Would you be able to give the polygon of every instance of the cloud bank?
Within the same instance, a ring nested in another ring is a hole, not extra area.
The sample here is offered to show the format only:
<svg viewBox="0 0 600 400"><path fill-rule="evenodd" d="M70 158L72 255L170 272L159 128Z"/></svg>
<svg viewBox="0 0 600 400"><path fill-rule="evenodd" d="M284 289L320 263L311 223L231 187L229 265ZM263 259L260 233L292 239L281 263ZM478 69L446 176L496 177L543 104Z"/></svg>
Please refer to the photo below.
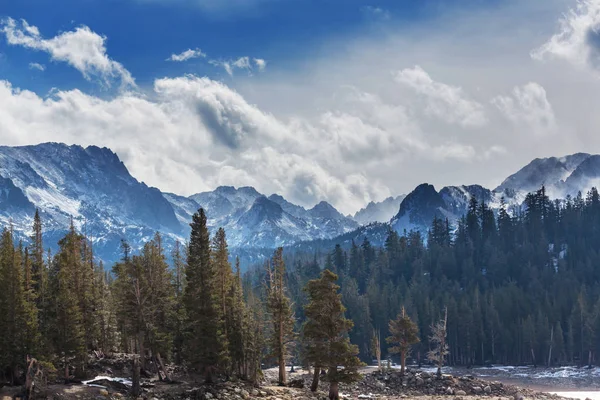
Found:
<svg viewBox="0 0 600 400"><path fill-rule="evenodd" d="M14 145L51 141L108 146L117 152L134 176L160 189L187 195L225 185L252 185L265 194L278 193L306 207L327 199L344 213L352 213L370 201L405 193L424 181L439 185L480 183L492 187L533 158L582 151L600 152L600 138L595 134L600 121L596 106L600 103L600 84L590 59L592 41L581 42L563 34L564 23L556 33L556 18L565 10L546 2L533 5L502 8L497 13L468 16L449 15L435 22L436 31L428 27L357 38L338 38L299 57L289 70L264 75L262 80L249 78L248 73L264 69L267 64L263 59L243 57L213 63L231 75L238 71L248 72L226 84L213 78L189 75L155 79L150 87L137 88L129 71L106 54L106 38L84 26L46 40L35 26L7 18L1 28L9 44L47 53L51 60L64 62L80 71L84 78L106 85L121 83L132 89L100 97L77 90L57 90L48 95L17 88L6 80L0 82L0 141ZM584 14L588 35L594 25L593 2L579 2L588 8L575 8L563 21L574 21ZM586 45L585 64L555 62L556 54L575 54ZM171 55L174 61L185 61L200 53L198 48ZM528 15L554 14L551 20L533 23ZM550 43L559 43L572 49L561 53ZM532 49L540 49L543 56L531 58Z"/></svg>

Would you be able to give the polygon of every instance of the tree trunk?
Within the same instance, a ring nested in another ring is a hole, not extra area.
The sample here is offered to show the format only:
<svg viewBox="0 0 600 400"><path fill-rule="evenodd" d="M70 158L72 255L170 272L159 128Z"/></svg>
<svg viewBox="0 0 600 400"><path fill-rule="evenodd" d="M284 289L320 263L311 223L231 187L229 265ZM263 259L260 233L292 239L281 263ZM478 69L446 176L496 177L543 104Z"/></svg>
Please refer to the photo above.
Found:
<svg viewBox="0 0 600 400"><path fill-rule="evenodd" d="M281 386L285 386L286 384L285 360L283 352L283 346L282 348L279 355L279 385Z"/></svg>
<svg viewBox="0 0 600 400"><path fill-rule="evenodd" d="M329 396L329 400L339 400L339 386L338 382L332 382L330 383Z"/></svg>
<svg viewBox="0 0 600 400"><path fill-rule="evenodd" d="M315 366L314 370L313 379L311 386L311 388L310 388L312 392L315 392L318 388L320 373L320 367Z"/></svg>
<svg viewBox="0 0 600 400"><path fill-rule="evenodd" d="M213 367L207 367L205 370L205 384L211 384L213 383L212 368Z"/></svg>
<svg viewBox="0 0 600 400"><path fill-rule="evenodd" d="M553 332L554 328L552 326L551 333L549 349L548 361L547 366L549 367L551 364L552 355L553 339Z"/></svg>
<svg viewBox="0 0 600 400"><path fill-rule="evenodd" d="M64 359L65 367L64 374L65 384L68 384L69 382L69 368L66 355L65 355Z"/></svg>
<svg viewBox="0 0 600 400"><path fill-rule="evenodd" d="M30 359L28 355L29 366L26 373L25 388L25 395L26 399L33 399L34 380L40 371L39 364L35 358ZM34 372L34 368L37 370Z"/></svg>
<svg viewBox="0 0 600 400"><path fill-rule="evenodd" d="M172 380L165 367L160 354L158 351L156 354L156 358L158 362L158 365L160 369L164 375L166 381L168 382L172 382Z"/></svg>
<svg viewBox="0 0 600 400"><path fill-rule="evenodd" d="M140 386L140 365L139 358L134 356L133 363L132 387L132 397L136 398L140 395L141 391Z"/></svg>
<svg viewBox="0 0 600 400"><path fill-rule="evenodd" d="M138 335L138 347L140 358L140 365L141 369L145 370L146 368L145 358L144 337L145 336L143 332L139 332Z"/></svg>
<svg viewBox="0 0 600 400"><path fill-rule="evenodd" d="M405 371L406 353L406 351L402 351L401 354L401 369L400 374L403 375L404 375Z"/></svg>

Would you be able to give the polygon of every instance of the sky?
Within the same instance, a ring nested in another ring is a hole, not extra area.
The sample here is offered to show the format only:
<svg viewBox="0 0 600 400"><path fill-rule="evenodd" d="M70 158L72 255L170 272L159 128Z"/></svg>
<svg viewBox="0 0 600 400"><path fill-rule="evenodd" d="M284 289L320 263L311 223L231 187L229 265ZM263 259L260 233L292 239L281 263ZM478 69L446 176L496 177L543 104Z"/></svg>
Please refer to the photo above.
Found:
<svg viewBox="0 0 600 400"><path fill-rule="evenodd" d="M279 193L291 201L309 208L324 199L344 213L353 213L369 202L407 193L424 181L440 188L447 185L481 184L492 189L534 158L565 155L577 152L600 153L600 0L168 0L0 0L0 144L23 145L50 141L109 147L116 152L135 178L162 190L187 196L222 185L253 186L263 194Z"/></svg>

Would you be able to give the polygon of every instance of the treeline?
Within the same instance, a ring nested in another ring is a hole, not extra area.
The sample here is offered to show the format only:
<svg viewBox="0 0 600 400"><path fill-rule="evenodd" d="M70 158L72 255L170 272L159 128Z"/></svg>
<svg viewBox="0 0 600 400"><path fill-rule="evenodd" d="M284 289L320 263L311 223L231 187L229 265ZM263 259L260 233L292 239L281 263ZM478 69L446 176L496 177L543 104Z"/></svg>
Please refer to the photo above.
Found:
<svg viewBox="0 0 600 400"><path fill-rule="evenodd" d="M42 221L36 212L30 247L14 242L12 229L5 229L0 239L0 374L8 384L24 384L29 397L33 388L31 377L41 371L46 379L63 379L68 382L86 377L90 359L103 353L122 352L137 354L133 363L133 396L139 395L139 372L158 374L161 380L172 381L165 364L169 362L185 365L202 377L207 384L234 376L257 383L262 376L262 362L279 366L279 384L286 385L286 366L295 348L304 348L303 359L306 365L325 371L325 379L330 382L330 399L339 399L338 383L358 380L358 348L350 343L348 335L353 323L346 319L336 275L328 271L307 284L306 329L295 330L298 321L290 300L283 249L277 249L263 270L264 278L256 287L243 282L238 261L232 269L225 231L221 228L211 237L206 225L207 217L202 208L193 216L189 241L186 245L176 244L171 253L172 267L167 261L162 239L158 233L135 255L126 241L121 242L122 258L108 271L94 260L92 243L71 224L70 230L59 242L58 252L53 255L43 252ZM315 373L315 389L321 374Z"/></svg>
<svg viewBox="0 0 600 400"><path fill-rule="evenodd" d="M262 365L279 365L279 383L286 384L286 363L313 368L316 386L322 369L330 384L332 400L338 397L337 384L355 380L361 362L398 353L403 365L409 354L419 364L428 359L437 364L469 365L491 363L553 365L567 363L592 364L599 363L600 337L600 198L597 190L562 201L550 201L543 188L527 196L522 211L511 216L503 203L496 215L485 203L471 199L467 214L453 228L447 220L435 218L425 240L419 232L389 233L383 247L372 246L366 238L345 251L339 244L328 254L303 260L278 248L269 261L241 277L239 261L232 268L224 229L210 234L206 225L207 217L201 208L193 217L189 242L177 245L167 256L159 233L135 254L126 242L122 242L122 259L109 270L94 260L92 243L72 227L60 241L56 255L43 251L42 222L36 212L30 244L15 243L10 227L0 236L0 372L9 383L21 383L33 357L48 375L54 374L68 381L85 375L91 351L139 353L139 367L170 381L165 363L185 364L209 382L234 376L256 382L261 378Z"/></svg>
<svg viewBox="0 0 600 400"><path fill-rule="evenodd" d="M388 324L403 308L417 325L421 342L413 347L413 362L423 363L432 347L432 325L442 317L443 310L447 307L448 363L455 365L483 365L492 363L549 365L574 364L600 364L600 196L594 188L585 197L580 194L573 198L551 201L543 188L527 196L519 212L509 213L504 202L496 213L485 203L472 198L466 215L453 226L445 219L435 217L425 239L419 232L390 232L383 248L375 248L365 239L345 250L339 245L323 256L317 255L308 259L297 254L289 254L291 267L288 278L297 316L301 322L306 300L301 288L318 275L322 264L340 276L342 299L348 309L346 316L355 322L349 337L359 347L361 360L369 360L376 355L371 346L374 331L386 338L390 333ZM261 270L257 268L252 276L255 282L260 282ZM384 348L382 357L387 359L388 353Z"/></svg>

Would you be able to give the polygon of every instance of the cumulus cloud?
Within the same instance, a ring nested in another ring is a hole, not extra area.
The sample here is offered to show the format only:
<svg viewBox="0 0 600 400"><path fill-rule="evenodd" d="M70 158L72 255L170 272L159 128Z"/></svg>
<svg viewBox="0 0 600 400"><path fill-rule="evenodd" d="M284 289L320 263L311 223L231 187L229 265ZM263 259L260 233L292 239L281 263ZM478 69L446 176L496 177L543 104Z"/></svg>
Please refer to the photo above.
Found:
<svg viewBox="0 0 600 400"><path fill-rule="evenodd" d="M378 31L373 37L325 39L319 49L309 48L310 57L299 57L293 68L262 79L239 79L226 83L194 76L160 79L144 95L120 91L112 97L96 97L77 90L57 90L47 96L0 83L0 142L13 145L51 141L108 146L117 152L135 177L161 189L186 195L224 185L252 185L265 194L278 193L293 201L308 207L325 198L346 214L355 211L371 201L406 192L425 181L441 186L480 183L492 188L534 158L600 148L599 126L600 80L589 74L565 74L563 63L537 63L530 58L530 50L540 43L539 32L554 32L556 16L563 11L553 2L504 3L489 14L450 15L418 29L408 27L387 36ZM548 141L532 133L532 127L559 119L561 130ZM19 29L27 37L40 37L36 28L19 23ZM413 65L436 65L436 73L419 67L405 69L392 77L389 72ZM258 72L261 68L253 58L237 63ZM225 62L232 74L240 72L235 58ZM534 81L540 86L523 85L513 90L516 83ZM552 19L530 19L530 15L552 15ZM223 61L218 67L227 70Z"/></svg>
<svg viewBox="0 0 600 400"><path fill-rule="evenodd" d="M95 77L108 87L115 80L119 80L122 87L135 86L134 79L124 66L108 57L105 46L106 38L92 31L86 26L81 26L72 31L62 33L50 39L44 39L41 35L38 28L28 24L26 20L17 21L11 18L6 18L0 24L0 31L5 34L8 44L20 46L31 49L48 53L52 60L66 62L78 70L88 81Z"/></svg>
<svg viewBox="0 0 600 400"><path fill-rule="evenodd" d="M54 92L50 97L43 98L32 92L15 88L5 81L0 84L0 139L7 144L23 144L50 141L85 144L98 144L98 138L102 138L101 144L112 148L121 156L134 175L165 190L186 194L211 189L219 185L254 185L264 193L280 193L308 207L325 198L345 212L351 212L373 199L383 198L392 194L384 183L365 174L365 169L379 168L385 163L415 155L434 161L469 158L475 153L473 146L450 142L441 146L430 144L423 138L419 126L408 116L404 107L387 103L375 95L356 90L349 94L346 111L326 111L314 119L304 118L281 119L251 104L239 93L221 82L189 75L184 77L156 79L151 97L125 92L112 99L101 99L76 90Z"/></svg>
<svg viewBox="0 0 600 400"><path fill-rule="evenodd" d="M556 58L565 60L579 67L590 67L596 69L600 68L600 1L596 0L577 0L576 6L568 11L560 20L560 30L555 34L545 43L540 47L534 50L531 54L534 59L543 60L549 58Z"/></svg>
<svg viewBox="0 0 600 400"><path fill-rule="evenodd" d="M195 58L205 58L206 54L201 51L201 49L197 48L195 49L189 49L182 52L178 54L172 54L166 61L182 62Z"/></svg>
<svg viewBox="0 0 600 400"><path fill-rule="evenodd" d="M450 123L457 124L468 127L478 127L486 124L487 120L483 106L477 102L468 98L462 88L449 85L439 82L434 81L427 72L417 65L413 68L404 69L398 72L395 77L396 82L406 85L425 98L426 102L426 112L430 115L440 118Z"/></svg>
<svg viewBox="0 0 600 400"><path fill-rule="evenodd" d="M492 103L500 110L503 115L513 123L517 125L523 125L528 128L536 135L544 135L556 132L557 127L556 120L553 108L547 98L546 91L542 86L535 82L531 82L521 87L515 87L510 96L498 96L492 99Z"/></svg>
<svg viewBox="0 0 600 400"><path fill-rule="evenodd" d="M44 65L39 63L38 63L33 62L29 63L29 69L32 70L45 71L45 67Z"/></svg>

